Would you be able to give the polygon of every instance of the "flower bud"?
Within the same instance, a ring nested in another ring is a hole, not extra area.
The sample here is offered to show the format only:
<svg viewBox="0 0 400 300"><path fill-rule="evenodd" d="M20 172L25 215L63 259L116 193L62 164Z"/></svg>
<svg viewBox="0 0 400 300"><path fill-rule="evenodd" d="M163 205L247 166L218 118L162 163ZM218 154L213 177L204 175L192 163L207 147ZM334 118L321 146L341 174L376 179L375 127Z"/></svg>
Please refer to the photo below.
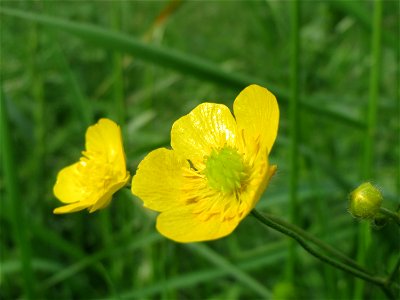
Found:
<svg viewBox="0 0 400 300"><path fill-rule="evenodd" d="M366 182L357 187L354 191L350 193L349 200L349 211L354 217L364 219L369 219L374 217L378 212L382 202L383 198L381 193L379 189L374 186L369 182Z"/></svg>

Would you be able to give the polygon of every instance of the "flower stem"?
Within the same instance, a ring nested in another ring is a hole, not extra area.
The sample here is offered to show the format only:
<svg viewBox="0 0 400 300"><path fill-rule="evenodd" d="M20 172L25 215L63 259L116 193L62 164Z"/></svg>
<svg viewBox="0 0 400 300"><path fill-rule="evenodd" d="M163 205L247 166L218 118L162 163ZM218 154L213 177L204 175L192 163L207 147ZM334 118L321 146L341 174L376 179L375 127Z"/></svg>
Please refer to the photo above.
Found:
<svg viewBox="0 0 400 300"><path fill-rule="evenodd" d="M382 214L390 218L394 221L400 226L400 214L392 211L388 209L381 207L379 210Z"/></svg>
<svg viewBox="0 0 400 300"><path fill-rule="evenodd" d="M367 122L367 127L365 132L361 175L363 180L372 179L373 175L374 159L374 145L375 147L378 110L378 105L381 76L381 61L382 45L381 41L382 31L383 0L375 0L373 8L372 21L371 52L371 62L369 86L369 95L366 118ZM371 234L369 224L364 222L365 223L360 223L358 231L357 256L357 261L363 264L368 260L367 255L371 242ZM364 293L364 283L360 281L355 281L353 298L356 300L363 299Z"/></svg>
<svg viewBox="0 0 400 300"><path fill-rule="evenodd" d="M299 40L300 30L300 10L299 8L300 4L298 0L293 0L291 3L290 18L291 16L291 28L290 41L291 53L290 62L291 68L290 77L291 95L289 103L290 133L291 138L290 149L290 164L289 191L290 199L289 214L290 222L295 224L298 223L297 209L298 179L298 167L299 131L299 126L301 123L299 121L299 56L300 44ZM288 247L288 257L286 267L286 278L289 282L293 281L295 274L295 264L296 260L295 249L295 244L290 240Z"/></svg>
<svg viewBox="0 0 400 300"><path fill-rule="evenodd" d="M382 288L386 288L386 281L382 278L373 276L367 272L362 269L362 267L356 267L345 264L322 253L316 250L308 244L306 240L310 237L303 235L304 231L300 229L295 226L268 214L262 214L255 209L252 210L252 215L262 223L267 226L272 228L292 238L298 242L304 249L312 255L324 262L344 271L352 274L357 277L374 284ZM331 247L318 240L317 246L318 244L321 248L322 245L324 249L331 249ZM318 239L314 238L313 239L314 244Z"/></svg>
<svg viewBox="0 0 400 300"><path fill-rule="evenodd" d="M323 242L303 229L276 217L268 214L263 213L265 217L266 216L276 223L277 223L285 227L301 236L306 240L314 244L320 248L324 250L329 254L341 260L345 263L363 272L367 272L367 270L361 266L356 262L341 252L329 245Z"/></svg>

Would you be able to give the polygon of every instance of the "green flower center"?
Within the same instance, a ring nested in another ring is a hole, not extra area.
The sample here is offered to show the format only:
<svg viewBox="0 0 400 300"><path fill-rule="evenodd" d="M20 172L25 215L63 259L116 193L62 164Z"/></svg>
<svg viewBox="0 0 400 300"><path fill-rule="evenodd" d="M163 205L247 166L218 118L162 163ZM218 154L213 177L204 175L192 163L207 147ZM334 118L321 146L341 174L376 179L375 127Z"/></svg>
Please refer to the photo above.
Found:
<svg viewBox="0 0 400 300"><path fill-rule="evenodd" d="M247 175L244 162L241 154L238 153L236 149L229 147L225 147L217 150L213 149L210 155L206 159L206 167L204 171L210 186L211 187L224 193L230 193L241 188L243 183L246 179Z"/></svg>

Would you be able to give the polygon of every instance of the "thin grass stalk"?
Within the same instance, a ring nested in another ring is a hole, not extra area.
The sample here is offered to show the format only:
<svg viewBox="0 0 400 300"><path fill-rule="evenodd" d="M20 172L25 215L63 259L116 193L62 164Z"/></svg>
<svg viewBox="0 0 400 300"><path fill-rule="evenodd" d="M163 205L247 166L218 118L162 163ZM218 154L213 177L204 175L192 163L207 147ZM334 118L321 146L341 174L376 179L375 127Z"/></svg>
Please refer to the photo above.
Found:
<svg viewBox="0 0 400 300"><path fill-rule="evenodd" d="M248 249L247 253L251 252L251 254L244 256L237 260L235 259L235 265L241 270L247 272L264 270L272 268L281 264L286 260L287 254L287 243L284 241L274 241L262 246L262 250L258 247L252 250ZM177 271L175 275L170 273L166 283L167 286L175 291L182 290L187 290L192 287L194 288L202 283L213 282L219 281L219 282L230 274L230 271L225 269L210 266L200 270L195 270L191 272L182 274ZM141 299L161 294L165 286L156 281L153 284L130 289L129 291L122 293L122 298L126 298L130 299L134 298ZM351 238L352 235L348 235L340 237L332 235L330 237L334 239L336 243ZM353 231L350 227L347 230L348 234ZM170 246L176 246L176 244L169 243ZM178 264L175 264L171 267L174 267Z"/></svg>
<svg viewBox="0 0 400 300"><path fill-rule="evenodd" d="M298 188L298 176L299 136L299 128L300 124L299 119L299 42L299 33L300 29L299 18L299 1L296 0L291 2L291 34L290 41L291 51L290 78L291 94L289 106L289 116L291 141L290 144L290 167L289 188L290 194L289 215L290 221L294 224L298 224L298 217L297 213L298 203L297 196ZM286 268L286 280L291 283L294 282L295 274L295 266L296 262L295 249L296 244L291 239L289 242L289 253Z"/></svg>
<svg viewBox="0 0 400 300"><path fill-rule="evenodd" d="M166 283L169 288L175 291L183 290L187 290L190 288L194 288L202 283L205 285L210 282L222 282L222 279L230 275L230 271L224 268L220 268L208 267L210 268L184 273L186 274L178 273L174 276L169 276ZM253 270L259 270L262 268L277 262L283 260L286 255L286 252L282 244L281 250L274 253L268 253L267 255L263 255L254 259L247 259L237 263L237 267L244 272L249 272ZM143 299L148 297L157 295L162 293L164 286L158 282L156 282L151 285L143 286L139 288L135 288L122 294L123 299Z"/></svg>
<svg viewBox="0 0 400 300"><path fill-rule="evenodd" d="M230 262L220 255L215 252L204 244L196 243L189 244L185 244L186 247L195 253L200 255L206 259L220 268L227 271L231 276L235 278L257 293L265 299L271 299L271 293L266 287L261 284L256 280L246 273L241 270L235 265Z"/></svg>
<svg viewBox="0 0 400 300"><path fill-rule="evenodd" d="M127 244L122 241L119 245L110 252L109 249L102 249L97 252L93 254L87 255L89 254L84 255L81 260L78 260L72 264L66 267L62 270L54 274L48 278L42 281L40 285L40 289L44 290L50 288L59 283L60 283L77 274L82 270L92 265L96 265L96 270L99 271L99 264L101 260L111 257L126 256L128 253L133 252L144 247L151 244L154 248L154 244L161 240L161 236L155 233L153 234L149 234L138 236ZM107 274L102 274L106 281L109 279L104 276ZM112 289L113 285L109 287Z"/></svg>
<svg viewBox="0 0 400 300"><path fill-rule="evenodd" d="M4 177L4 181L8 199L5 201L9 209L8 209L11 216L13 233L16 247L19 251L22 274L22 282L24 294L19 296L29 299L37 299L35 288L35 279L32 268L32 261L31 248L26 225L23 202L20 196L20 187L22 186L18 181L17 172L18 168L15 162L14 153L14 147L11 135L11 130L8 117L5 96L0 85L0 127L2 162Z"/></svg>
<svg viewBox="0 0 400 300"><path fill-rule="evenodd" d="M112 101L117 123L120 124L124 129L124 104L122 86L122 79L120 58L118 53L112 52L112 75L113 81L112 92L114 100ZM100 222L101 234L104 247L107 251L111 252L116 247L115 242L115 238L113 234L113 224L112 215L110 210L105 210L101 212L99 222ZM111 257L105 262L109 272L108 277L109 284L111 284L112 291L115 293L116 288L112 285L117 279L122 277L123 269L122 271L121 260L117 257ZM115 6L120 4L118 2L112 2L108 3L105 3L106 6L110 6L110 10L111 26L115 31L119 31L119 13Z"/></svg>
<svg viewBox="0 0 400 300"><path fill-rule="evenodd" d="M362 165L362 180L371 180L373 176L374 154L374 149L375 135L377 123L378 98L381 68L381 55L382 47L381 43L382 29L382 9L383 4L381 0L375 0L374 2L371 46L372 50L371 57L371 66L369 88L369 96L367 116L367 126L364 138L364 149ZM357 254L357 259L359 263L364 264L366 261L367 252L371 241L370 227L367 221L359 224L359 234ZM364 282L357 280L355 286L353 299L363 299Z"/></svg>
<svg viewBox="0 0 400 300"><path fill-rule="evenodd" d="M154 269L154 273L156 276L157 280L163 287L161 295L162 300L163 299L176 299L171 296L173 291L170 287L166 284L169 276L167 260L167 248L169 243L168 240L162 240L159 247L155 250L158 250L154 253L155 255L152 261L156 261L158 263L153 265Z"/></svg>
<svg viewBox="0 0 400 300"><path fill-rule="evenodd" d="M124 89L123 66L123 54L116 51L112 52L113 66L113 81L112 90L114 99L113 100L115 104L115 113L118 123L121 127L122 135L125 136L126 113L126 109ZM121 210L121 217L114 220L114 222L118 228L122 227L124 223L128 223L132 218L132 208L129 202L125 199L124 194L120 193L117 197L119 203L116 209ZM121 31L121 21L122 1L111 1L112 21L112 28L117 31ZM112 262L112 274L116 280L121 280L123 277L126 260L119 259ZM112 247L116 247L115 236L111 240ZM112 216L111 212L108 213ZM133 264L133 261L129 262Z"/></svg>
<svg viewBox="0 0 400 300"><path fill-rule="evenodd" d="M377 117L378 107L379 90L381 74L381 57L382 47L381 43L382 25L382 9L383 4L382 0L375 0L373 21L372 44L372 55L369 88L369 97L367 117L367 126L364 140L363 171L362 169L363 179L367 180L373 175L374 147L376 140Z"/></svg>
<svg viewBox="0 0 400 300"><path fill-rule="evenodd" d="M112 233L112 224L109 210L102 210L98 215L99 229L100 227L101 236L104 249L105 249L111 252L114 247L114 239ZM108 263L110 268L109 269L113 273L111 277L115 275L113 270L115 262L115 259L110 259L110 260L106 262Z"/></svg>
<svg viewBox="0 0 400 300"><path fill-rule="evenodd" d="M320 225L321 235L322 239L326 239L329 235L331 226L328 224L327 220L329 220L328 214L328 210L326 208L326 199L321 192L317 192L315 198L316 200L316 209L317 207L316 216L316 220ZM336 288L336 275L335 271L331 268L329 266L325 265L323 269L324 275L326 278L326 297L332 299L338 295ZM311 167L307 168L311 172L310 185L317 191L318 189L317 185L321 182L317 179L322 178L321 173L318 168L314 168L314 164L311 159L307 159Z"/></svg>
<svg viewBox="0 0 400 300"><path fill-rule="evenodd" d="M33 115L34 123L34 149L32 158L34 162L32 165L32 179L30 186L30 190L33 197L33 204L39 206L42 200L44 192L44 171L46 168L44 167L45 145L45 110L44 91L42 75L39 69L40 63L39 61L40 57L39 48L38 27L36 23L35 26L32 26L29 33L29 37L27 45L28 47L28 51L29 61L27 70L29 75L29 79L32 83L31 88L31 92L34 103ZM35 213L38 219L42 219L42 211L38 209Z"/></svg>
<svg viewBox="0 0 400 300"><path fill-rule="evenodd" d="M117 120L119 124L125 124L125 110L124 91L123 76L122 55L115 50L112 55L113 57L113 95L115 103L116 110ZM112 24L112 28L118 33L121 29L121 2L117 1L111 3L112 7L111 8L112 16L111 14Z"/></svg>
<svg viewBox="0 0 400 300"><path fill-rule="evenodd" d="M57 35L50 31L43 31L49 36L50 40L55 41L52 45L54 48L55 53L54 55L58 63L59 67L61 67L64 75L65 85L69 87L68 91L71 91L70 99L72 104L72 109L77 115L76 117L81 124L81 129L86 128L92 123L93 119L93 113L87 98L82 91L81 88L62 48ZM48 2L44 1L41 4L43 5L43 9L47 14L51 14L52 12L51 8Z"/></svg>
<svg viewBox="0 0 400 300"><path fill-rule="evenodd" d="M71 93L72 107L75 111L77 115L82 128L87 128L92 123L93 119L93 115L92 110L78 83L67 59L59 43L55 43L54 45L56 52L56 58L57 58L65 76L66 85L70 87Z"/></svg>
<svg viewBox="0 0 400 300"><path fill-rule="evenodd" d="M373 24L371 24L371 17L367 7L368 2L356 1L329 1L328 4L329 5L340 10L346 14L352 17L363 26L366 30L370 32L373 28ZM395 49L399 45L398 41L398 37L397 37L395 32L389 31L383 31L382 34L382 40L386 45Z"/></svg>
<svg viewBox="0 0 400 300"><path fill-rule="evenodd" d="M122 56L120 53L114 52L113 55L113 98L115 105L115 109L117 118L117 122L122 125L125 124L125 117L126 119L125 113L126 107L125 109L124 92L123 76L122 61Z"/></svg>

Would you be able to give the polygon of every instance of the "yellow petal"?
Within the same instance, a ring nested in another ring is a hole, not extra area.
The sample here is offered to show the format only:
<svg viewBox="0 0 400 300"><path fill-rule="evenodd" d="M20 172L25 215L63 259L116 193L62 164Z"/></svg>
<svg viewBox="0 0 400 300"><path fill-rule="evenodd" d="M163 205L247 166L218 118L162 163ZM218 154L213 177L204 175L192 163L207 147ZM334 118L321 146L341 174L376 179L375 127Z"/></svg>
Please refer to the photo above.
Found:
<svg viewBox="0 0 400 300"><path fill-rule="evenodd" d="M90 209L89 212L91 213L97 210L102 209L108 206L110 203L112 199L113 194L126 185L130 177L129 173L128 172L126 176L123 180L115 182L114 184L108 187L106 193L97 200Z"/></svg>
<svg viewBox="0 0 400 300"><path fill-rule="evenodd" d="M261 196L267 187L273 175L275 174L277 167L276 165L269 166L266 160L261 167L260 165L255 172L259 174L253 174L254 178L250 184L249 188L241 196L242 201L247 204L245 215L249 213L256 205L260 199Z"/></svg>
<svg viewBox="0 0 400 300"><path fill-rule="evenodd" d="M108 193L102 197L97 201L95 202L93 206L89 207L89 212L92 213L96 211L97 210L102 209L108 206L110 203L112 199L112 195L114 192L112 193Z"/></svg>
<svg viewBox="0 0 400 300"><path fill-rule="evenodd" d="M121 170L121 171L126 169L126 163L124 151L122 141L121 132L119 127L116 123L111 120L103 118L99 120L96 124L91 126L87 129L86 136L86 151L87 152L83 153L91 159L102 160L106 162L113 163L116 169Z"/></svg>
<svg viewBox="0 0 400 300"><path fill-rule="evenodd" d="M133 178L132 183L132 193L140 198L144 202L144 206L157 211L162 211L176 206L183 205L180 198L183 179L183 168L189 168L189 162L177 155L175 151L163 148L159 148L149 153L142 161L139 165L136 174Z"/></svg>
<svg viewBox="0 0 400 300"><path fill-rule="evenodd" d="M57 179L53 189L54 194L61 202L68 203L72 203L85 200L88 195L86 189L82 187L79 181L80 174L78 170L79 162L62 169L58 174Z"/></svg>
<svg viewBox="0 0 400 300"><path fill-rule="evenodd" d="M212 148L221 148L226 144L232 147L235 147L236 131L236 126L235 121L230 111L225 105L210 103L204 103L199 105L187 115L177 120L173 125L171 132L171 147L182 156L188 159L193 163L195 167L199 169L203 162L206 156L210 155Z"/></svg>
<svg viewBox="0 0 400 300"><path fill-rule="evenodd" d="M238 127L238 132L243 132L246 143L251 143L260 138L260 145L262 150L266 149L269 154L275 141L278 129L279 119L279 108L275 97L271 92L264 88L257 85L250 85L243 90L236 98L234 104L234 113Z"/></svg>
<svg viewBox="0 0 400 300"><path fill-rule="evenodd" d="M156 226L158 231L163 235L175 241L184 243L204 241L217 239L228 235L237 227L239 220L235 218L222 221L220 214L211 215L208 219L204 220L192 212L196 205L191 205L187 206L182 206L178 208L169 210L162 213L158 216Z"/></svg>
<svg viewBox="0 0 400 300"><path fill-rule="evenodd" d="M271 165L273 166L269 166L267 170L262 177L262 179L257 188L256 192L253 197L251 209L255 207L255 206L258 202L261 196L264 192L266 188L267 188L272 177L275 173L277 169L277 166L275 165Z"/></svg>
<svg viewBox="0 0 400 300"><path fill-rule="evenodd" d="M91 204L92 203L82 202L78 202L71 204L56 208L53 211L54 214L61 214L70 213L82 210L88 208Z"/></svg>

